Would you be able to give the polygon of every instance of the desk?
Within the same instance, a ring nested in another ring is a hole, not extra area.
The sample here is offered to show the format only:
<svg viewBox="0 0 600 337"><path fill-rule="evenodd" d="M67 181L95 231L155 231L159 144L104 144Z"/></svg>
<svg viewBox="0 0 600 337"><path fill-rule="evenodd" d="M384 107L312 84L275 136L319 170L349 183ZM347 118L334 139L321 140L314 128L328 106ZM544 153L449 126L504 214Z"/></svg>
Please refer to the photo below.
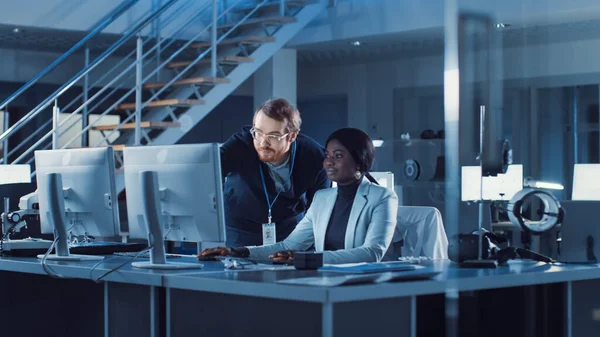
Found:
<svg viewBox="0 0 600 337"><path fill-rule="evenodd" d="M144 336L162 336L161 325L164 320L164 301L163 276L174 272L136 269L129 264L104 278L105 282L97 283L91 280L129 260L127 257L107 256L107 258L92 271L92 267L99 261L87 262L61 262L47 261L47 265L55 272L69 279L56 279L48 277L37 258L0 257L0 290L12 289L4 298L13 305L0 304L0 315L2 323L13 322L14 324L3 324L3 334L19 336L46 336L53 327L67 336L73 335L73 331L77 331L79 335L94 336L125 336L129 337ZM223 272L222 266L205 266L204 273ZM62 335L58 333L49 335ZM176 271L181 274L186 272Z"/></svg>
<svg viewBox="0 0 600 337"><path fill-rule="evenodd" d="M152 271L135 269L129 265L105 278L105 283L98 284L89 280L93 262L48 262L55 272L74 279L52 279L45 275L39 261L33 258L0 258L0 287L5 290L5 299L10 300L11 306L1 305L0 314L3 322L17 322L16 327L4 323L4 333L13 332L21 336L48 335L48 324L52 323L56 331L84 331L86 336L182 336L191 332L234 336L245 335L282 336L282 330L286 336L335 336L376 335L415 336L417 332L417 300L433 294L448 294L449 304L459 293L485 291L491 296L498 296L503 289L519 289L548 284L558 285L560 296L564 296L564 308L558 309L564 323L564 336L587 336L594 331L600 331L600 322L594 319L600 304L600 267L587 265L547 265L540 263L517 262L495 269L460 269L448 261L435 261L430 267L442 273L430 280L337 287L315 287L277 284L276 280L321 275L315 271L280 270L256 271L247 270L225 271L219 262L205 262L203 271ZM123 257L117 257L101 263L93 273L94 278L127 260ZM39 322L39 316L47 313L57 320ZM28 324L27 329L24 334L23 324ZM471 314L461 310L461 315Z"/></svg>
<svg viewBox="0 0 600 337"><path fill-rule="evenodd" d="M600 328L599 322L592 319L593 308L600 308L600 295L590 296L597 293L600 288L600 267L587 265L550 265L532 262L512 262L507 266L491 269L460 269L448 261L437 261L429 267L442 272L431 280L323 288L278 284L276 280L317 275L315 271L229 271L224 273L206 274L201 272L184 275L165 275L164 285L167 289L167 336L178 336L187 329L217 333L225 331L234 336L241 335L251 327L253 332L264 336L279 335L281 331L286 331L286 336L354 336L375 335L416 336L416 297L432 294L449 294L448 298L458 297L459 293L493 289L514 288L548 284L564 284L564 313L559 314L565 321L564 336L586 336ZM272 317L284 317L283 322ZM210 306L213 311L204 310Z"/></svg>

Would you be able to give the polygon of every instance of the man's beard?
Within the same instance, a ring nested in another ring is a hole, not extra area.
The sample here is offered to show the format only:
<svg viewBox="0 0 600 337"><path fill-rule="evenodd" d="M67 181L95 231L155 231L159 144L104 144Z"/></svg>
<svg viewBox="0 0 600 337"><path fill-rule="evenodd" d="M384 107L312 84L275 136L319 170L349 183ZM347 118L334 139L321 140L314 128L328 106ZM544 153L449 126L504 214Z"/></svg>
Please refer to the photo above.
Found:
<svg viewBox="0 0 600 337"><path fill-rule="evenodd" d="M278 153L274 150L270 148L266 148L262 147L264 148L260 148L257 150L259 158L262 162L274 162L278 160L280 158L281 154Z"/></svg>

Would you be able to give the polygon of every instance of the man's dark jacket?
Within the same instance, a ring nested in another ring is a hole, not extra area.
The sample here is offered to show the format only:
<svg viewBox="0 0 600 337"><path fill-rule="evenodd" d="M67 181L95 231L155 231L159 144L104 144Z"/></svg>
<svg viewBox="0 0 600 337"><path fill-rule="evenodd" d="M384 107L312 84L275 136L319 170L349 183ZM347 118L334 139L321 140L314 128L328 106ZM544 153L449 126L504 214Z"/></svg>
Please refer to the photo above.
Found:
<svg viewBox="0 0 600 337"><path fill-rule="evenodd" d="M268 208L259 168L261 164L271 203L277 194L275 184L269 173L269 167L260 161L253 144L253 139L248 125L239 132L234 134L222 145L220 154L223 177L227 177L224 187L225 215L227 227L227 245L234 247L262 244L262 224L267 222ZM299 134L296 140L296 151L293 171L291 176L293 193L282 192L272 208L272 221L276 223L277 241L281 241L287 237L303 217L311 202L316 191L332 186L323 168L324 148L310 137Z"/></svg>

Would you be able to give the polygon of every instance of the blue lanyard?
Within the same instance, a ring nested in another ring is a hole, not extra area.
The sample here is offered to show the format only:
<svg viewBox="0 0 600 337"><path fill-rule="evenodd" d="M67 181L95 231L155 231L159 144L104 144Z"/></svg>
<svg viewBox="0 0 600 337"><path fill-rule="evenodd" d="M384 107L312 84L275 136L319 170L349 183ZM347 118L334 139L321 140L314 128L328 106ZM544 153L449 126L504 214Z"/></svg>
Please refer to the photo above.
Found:
<svg viewBox="0 0 600 337"><path fill-rule="evenodd" d="M282 190L279 190L277 194L273 200L273 202L270 202L262 166L262 163L259 163L259 168L266 199L268 207L268 224L271 224L272 220L272 207L278 198ZM296 141L293 142L292 148L291 161L291 165L289 173L289 180L291 184L291 178L294 165L296 150Z"/></svg>

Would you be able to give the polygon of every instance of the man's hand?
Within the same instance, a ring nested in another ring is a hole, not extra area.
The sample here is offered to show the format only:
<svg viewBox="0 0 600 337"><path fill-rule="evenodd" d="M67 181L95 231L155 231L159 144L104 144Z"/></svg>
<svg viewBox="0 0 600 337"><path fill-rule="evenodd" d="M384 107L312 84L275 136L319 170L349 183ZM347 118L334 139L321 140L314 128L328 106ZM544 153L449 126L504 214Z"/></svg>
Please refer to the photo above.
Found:
<svg viewBox="0 0 600 337"><path fill-rule="evenodd" d="M286 250L284 251L280 251L274 254L268 257L276 261L284 261L293 260L294 256L294 251L290 250Z"/></svg>

